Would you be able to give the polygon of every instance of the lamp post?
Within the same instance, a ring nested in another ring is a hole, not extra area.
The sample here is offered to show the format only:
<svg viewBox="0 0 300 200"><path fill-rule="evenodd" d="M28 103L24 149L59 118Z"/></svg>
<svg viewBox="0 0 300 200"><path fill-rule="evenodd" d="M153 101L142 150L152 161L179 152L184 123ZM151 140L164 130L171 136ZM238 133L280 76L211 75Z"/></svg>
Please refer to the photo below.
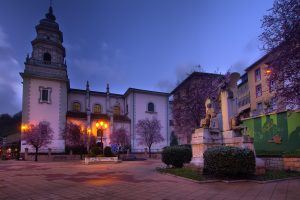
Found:
<svg viewBox="0 0 300 200"><path fill-rule="evenodd" d="M97 137L100 137L100 145L99 145L102 152L103 152L103 134L104 130L108 128L108 124L102 121L98 122L97 120L96 124L97 132Z"/></svg>

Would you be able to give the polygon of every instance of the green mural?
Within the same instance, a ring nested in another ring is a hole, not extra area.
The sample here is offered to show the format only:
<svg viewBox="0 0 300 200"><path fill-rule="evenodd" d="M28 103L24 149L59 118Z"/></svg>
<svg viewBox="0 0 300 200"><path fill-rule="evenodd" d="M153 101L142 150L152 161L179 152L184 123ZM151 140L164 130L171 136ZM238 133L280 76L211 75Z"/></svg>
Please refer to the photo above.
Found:
<svg viewBox="0 0 300 200"><path fill-rule="evenodd" d="M247 134L254 137L254 144L256 151L261 152L273 152L273 153L294 152L300 151L300 112L281 112L283 113L272 114L243 120L243 125L247 126Z"/></svg>

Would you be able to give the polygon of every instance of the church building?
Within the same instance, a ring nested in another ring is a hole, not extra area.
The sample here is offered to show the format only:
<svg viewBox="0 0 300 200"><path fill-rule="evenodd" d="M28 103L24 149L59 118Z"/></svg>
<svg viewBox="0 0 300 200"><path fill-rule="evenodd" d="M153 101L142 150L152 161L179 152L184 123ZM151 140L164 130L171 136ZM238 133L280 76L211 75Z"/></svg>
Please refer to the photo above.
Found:
<svg viewBox="0 0 300 200"><path fill-rule="evenodd" d="M125 128L130 139L130 143L132 152L142 152L146 146L140 145L138 139L139 137L136 131L136 125L139 120L155 118L159 120L162 126L161 131L164 141L153 145L152 150L159 151L169 144L169 126L168 93L129 88L124 94L111 93L108 84L105 92L91 91L88 81L84 90L80 89L71 88L67 67L65 60L66 56L66 51L63 45L63 34L60 30L51 6L48 12L35 28L37 34L32 43L32 53L26 57L24 72L20 73L23 79L22 124L36 124L42 121L48 121L54 132L54 136L51 144L46 147L41 148L40 152L46 152L50 147L52 152L59 153L65 152L65 141L63 135L67 121L80 125L86 134L91 134L97 137L97 133L99 122L103 122L108 125L103 128L103 134L102 138L105 147L111 145L110 138L110 134L115 130L119 128ZM33 150L25 141L21 141L21 152L28 148L31 153Z"/></svg>

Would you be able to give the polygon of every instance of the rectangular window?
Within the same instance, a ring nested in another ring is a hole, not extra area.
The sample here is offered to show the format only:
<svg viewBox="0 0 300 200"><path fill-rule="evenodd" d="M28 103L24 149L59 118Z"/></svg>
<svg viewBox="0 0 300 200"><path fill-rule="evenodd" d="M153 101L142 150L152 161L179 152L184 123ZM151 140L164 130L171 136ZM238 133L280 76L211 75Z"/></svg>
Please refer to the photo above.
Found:
<svg viewBox="0 0 300 200"><path fill-rule="evenodd" d="M39 102L42 103L51 103L51 93L52 89L47 87L48 88L44 87L39 87L40 95Z"/></svg>
<svg viewBox="0 0 300 200"><path fill-rule="evenodd" d="M257 103L256 109L257 111L261 111L263 108L263 106L261 102L259 103Z"/></svg>
<svg viewBox="0 0 300 200"><path fill-rule="evenodd" d="M269 87L270 85L269 90L271 92L275 91L275 81L274 80L270 80L270 84Z"/></svg>
<svg viewBox="0 0 300 200"><path fill-rule="evenodd" d="M271 109L273 110L277 109L277 107L276 98L274 97L272 97L270 103Z"/></svg>
<svg viewBox="0 0 300 200"><path fill-rule="evenodd" d="M260 84L256 86L256 97L258 97L262 96L262 89L261 84Z"/></svg>
<svg viewBox="0 0 300 200"><path fill-rule="evenodd" d="M46 89L42 89L42 101L48 101L48 90Z"/></svg>
<svg viewBox="0 0 300 200"><path fill-rule="evenodd" d="M260 81L261 79L261 75L260 68L259 68L255 70L255 81Z"/></svg>

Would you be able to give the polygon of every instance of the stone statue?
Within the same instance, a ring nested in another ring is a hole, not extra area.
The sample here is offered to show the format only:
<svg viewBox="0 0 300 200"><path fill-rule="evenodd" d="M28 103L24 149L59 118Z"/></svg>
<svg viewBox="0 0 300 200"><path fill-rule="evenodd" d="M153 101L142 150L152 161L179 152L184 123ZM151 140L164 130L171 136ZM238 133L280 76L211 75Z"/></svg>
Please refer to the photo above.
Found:
<svg viewBox="0 0 300 200"><path fill-rule="evenodd" d="M216 113L214 107L212 105L212 101L209 99L207 99L205 103L206 109L206 113L205 118L201 119L200 123L200 127L205 128L209 128L211 124L211 119L215 118L217 114Z"/></svg>
<svg viewBox="0 0 300 200"><path fill-rule="evenodd" d="M240 117L239 115L235 115L235 116L231 118L230 123L230 129L237 132L237 133L241 134L243 129L244 134L246 134L246 126L241 125Z"/></svg>

